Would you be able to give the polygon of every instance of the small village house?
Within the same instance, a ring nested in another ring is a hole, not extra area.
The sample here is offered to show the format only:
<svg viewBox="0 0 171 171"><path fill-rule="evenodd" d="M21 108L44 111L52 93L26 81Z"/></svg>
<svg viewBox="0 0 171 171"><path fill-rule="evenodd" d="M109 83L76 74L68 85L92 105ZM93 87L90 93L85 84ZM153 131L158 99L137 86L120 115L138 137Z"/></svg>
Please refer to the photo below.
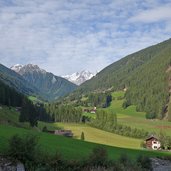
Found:
<svg viewBox="0 0 171 171"><path fill-rule="evenodd" d="M159 140L157 140L159 139L154 136L152 135L145 140L146 142L146 148L155 150L159 150L161 146L161 144Z"/></svg>
<svg viewBox="0 0 171 171"><path fill-rule="evenodd" d="M91 109L90 113L96 113L96 107L92 108L94 109Z"/></svg>
<svg viewBox="0 0 171 171"><path fill-rule="evenodd" d="M88 109L84 109L83 112L90 113L90 110Z"/></svg>
<svg viewBox="0 0 171 171"><path fill-rule="evenodd" d="M92 108L94 109L84 109L83 112L95 114L96 112L96 107Z"/></svg>

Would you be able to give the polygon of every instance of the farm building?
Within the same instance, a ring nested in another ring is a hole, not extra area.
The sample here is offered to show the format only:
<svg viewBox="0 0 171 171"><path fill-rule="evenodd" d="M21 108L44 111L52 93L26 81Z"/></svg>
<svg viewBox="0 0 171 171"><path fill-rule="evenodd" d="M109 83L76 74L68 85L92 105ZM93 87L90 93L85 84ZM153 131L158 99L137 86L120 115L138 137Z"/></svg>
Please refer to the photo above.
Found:
<svg viewBox="0 0 171 171"><path fill-rule="evenodd" d="M54 134L55 132L56 131L47 130L46 132L51 133L49 134Z"/></svg>
<svg viewBox="0 0 171 171"><path fill-rule="evenodd" d="M55 130L54 134L57 135L62 135L68 137L73 137L73 134L71 130Z"/></svg>
<svg viewBox="0 0 171 171"><path fill-rule="evenodd" d="M89 112L92 113L96 113L96 110L93 109Z"/></svg>
<svg viewBox="0 0 171 171"><path fill-rule="evenodd" d="M90 113L96 113L96 107L92 108L94 109L84 109L83 112Z"/></svg>
<svg viewBox="0 0 171 171"><path fill-rule="evenodd" d="M22 108L23 107L16 107L16 109L15 107L16 111L20 112Z"/></svg>
<svg viewBox="0 0 171 171"><path fill-rule="evenodd" d="M160 141L158 140L159 139L152 135L146 139L146 148L147 148L151 149L156 150L160 149L161 145Z"/></svg>
<svg viewBox="0 0 171 171"><path fill-rule="evenodd" d="M84 109L83 112L89 113L91 111L88 109Z"/></svg>

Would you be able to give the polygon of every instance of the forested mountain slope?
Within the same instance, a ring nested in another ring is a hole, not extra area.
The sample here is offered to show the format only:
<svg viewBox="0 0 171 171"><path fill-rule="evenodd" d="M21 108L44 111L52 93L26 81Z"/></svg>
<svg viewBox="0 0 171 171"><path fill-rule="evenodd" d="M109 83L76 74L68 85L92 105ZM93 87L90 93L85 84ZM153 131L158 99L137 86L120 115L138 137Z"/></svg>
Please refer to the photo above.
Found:
<svg viewBox="0 0 171 171"><path fill-rule="evenodd" d="M8 68L1 64L0 65L0 80L6 84L20 92L25 94L28 95L33 95L40 96L40 91L35 87L28 82L20 75Z"/></svg>
<svg viewBox="0 0 171 171"><path fill-rule="evenodd" d="M125 107L131 104L137 105L137 109L141 111L146 111L149 115L146 117L152 118L157 117L161 118L167 111L167 106L169 99L169 80L170 70L168 70L171 64L171 39L168 40L163 42L127 56L124 58L112 64L104 69L94 77L90 80L84 83L74 92L75 96L80 94L99 90L100 91L105 90L112 87L114 91L115 90L119 90L127 88Z"/></svg>
<svg viewBox="0 0 171 171"><path fill-rule="evenodd" d="M46 100L48 100L52 101L59 98L60 97L64 96L69 93L75 90L77 86L69 81L61 77L55 76L54 74L47 72L36 65L30 64L26 64L28 65L25 65L16 70L15 71L19 74L26 80L33 85L38 89L39 89L41 93ZM15 70L15 67L12 67L12 69L14 68Z"/></svg>

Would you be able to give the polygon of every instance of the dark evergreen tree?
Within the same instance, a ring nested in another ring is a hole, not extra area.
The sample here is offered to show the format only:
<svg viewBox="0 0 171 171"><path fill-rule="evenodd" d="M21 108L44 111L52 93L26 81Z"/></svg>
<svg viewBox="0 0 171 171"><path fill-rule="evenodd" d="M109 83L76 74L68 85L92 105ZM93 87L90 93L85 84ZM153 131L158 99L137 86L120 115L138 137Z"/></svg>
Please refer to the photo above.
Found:
<svg viewBox="0 0 171 171"><path fill-rule="evenodd" d="M70 105L58 105L54 103L50 103L52 104L47 104L45 108L46 108L47 113L49 113L52 119L54 119L55 122L81 122L82 120L82 109L78 107L79 108L76 108Z"/></svg>
<svg viewBox="0 0 171 171"><path fill-rule="evenodd" d="M81 140L83 140L84 142L85 138L84 133L83 131L81 134Z"/></svg>

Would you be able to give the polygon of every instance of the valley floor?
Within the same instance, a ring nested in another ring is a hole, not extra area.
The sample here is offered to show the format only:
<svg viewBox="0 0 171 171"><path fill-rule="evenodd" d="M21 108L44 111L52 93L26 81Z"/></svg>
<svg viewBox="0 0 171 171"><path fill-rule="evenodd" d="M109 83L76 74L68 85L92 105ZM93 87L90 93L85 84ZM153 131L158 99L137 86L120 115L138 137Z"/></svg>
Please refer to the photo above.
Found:
<svg viewBox="0 0 171 171"><path fill-rule="evenodd" d="M140 149L140 144L142 140L140 139L131 138L123 136L122 136L112 133L95 128L92 127L88 125L84 124L80 124L64 123L56 123L53 125L56 125L63 128L69 130L67 129L72 130L76 139L80 139L82 131L83 132L84 132L85 141L93 142L97 143L102 144L119 147L136 149Z"/></svg>
<svg viewBox="0 0 171 171"><path fill-rule="evenodd" d="M100 144L89 142L83 141L71 138L67 138L62 136L54 135L47 133L37 132L39 131L34 130L30 130L22 128L13 127L8 125L2 125L1 123L0 128L0 153L7 151L9 138L13 136L14 135L18 134L21 136L32 134L37 136L41 151L47 154L54 154L58 152L66 159L77 159L81 160L89 156L94 148L100 145ZM126 155L130 157L129 158L133 159L137 158L137 156L141 155L150 156L148 157L167 156L171 154L169 152L153 151L152 151L137 149L133 149L123 148L111 146L103 145L99 146L103 146L107 151L110 159L117 159L123 154L128 154Z"/></svg>
<svg viewBox="0 0 171 171"><path fill-rule="evenodd" d="M104 146L107 150L111 159L119 158L121 154L126 154L132 158L134 158L141 154L146 155L152 157L169 155L170 157L170 152L152 151L145 150L140 148L141 139L130 138L128 137L122 136L91 127L85 124L61 123L51 123L39 122L38 129L31 129L28 125L28 123L18 123L18 118L19 114L14 108L10 108L3 106L0 110L0 120L4 122L0 124L0 153L7 150L8 145L8 141L11 136L18 134L22 136L28 134L34 134L39 137L39 141L42 151L52 154L56 153L58 150L64 157L68 159L72 158L75 159L79 159L87 157L91 152L93 148L100 145ZM134 110L135 110L134 106L130 106L130 107L126 109L121 109L123 110L118 116L118 122L123 121L122 119L126 119L130 118L126 124L132 125L130 124L133 122L130 117L144 121L144 114L140 115L137 115ZM48 130L52 130L57 129L61 127L65 129L70 129L74 134L74 138L67 138L60 136L54 135L47 133L42 133L41 131L44 126L47 126ZM85 141L79 140L82 132L84 131ZM110 106L114 108L116 106L112 105ZM105 110L110 110L110 107L107 109ZM159 120L154 123L160 122ZM152 120L147 122L153 122ZM168 121L167 124L171 124ZM149 129L146 126L145 129ZM112 101L113 103L117 101ZM137 122L133 124L138 124ZM118 111L122 108L118 109Z"/></svg>

